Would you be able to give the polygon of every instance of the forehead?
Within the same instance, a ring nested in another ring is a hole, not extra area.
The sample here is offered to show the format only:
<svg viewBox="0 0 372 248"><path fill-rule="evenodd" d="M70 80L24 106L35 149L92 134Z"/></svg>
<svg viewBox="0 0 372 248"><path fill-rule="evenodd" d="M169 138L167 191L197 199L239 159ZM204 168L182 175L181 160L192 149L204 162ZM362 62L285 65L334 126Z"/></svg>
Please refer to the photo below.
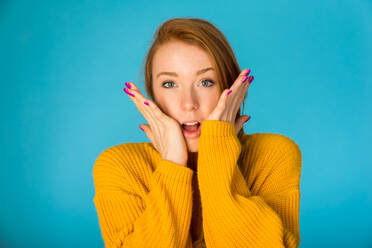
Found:
<svg viewBox="0 0 372 248"><path fill-rule="evenodd" d="M153 75L159 72L168 71L180 73L194 73L201 68L212 67L212 61L207 52L205 52L202 48L179 41L171 41L161 46L155 53L152 65Z"/></svg>

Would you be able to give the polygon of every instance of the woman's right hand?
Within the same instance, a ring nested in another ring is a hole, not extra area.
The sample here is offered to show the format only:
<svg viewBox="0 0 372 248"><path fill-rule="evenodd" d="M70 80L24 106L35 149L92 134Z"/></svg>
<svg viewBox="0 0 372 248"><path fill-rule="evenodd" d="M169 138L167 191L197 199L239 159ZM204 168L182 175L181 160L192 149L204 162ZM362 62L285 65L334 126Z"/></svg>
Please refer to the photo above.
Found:
<svg viewBox="0 0 372 248"><path fill-rule="evenodd" d="M156 149L161 155L162 159L174 162L180 165L187 166L188 152L186 143L180 124L174 119L162 112L154 102L144 97L137 86L132 82L127 82L126 84L127 88L124 88L124 90L136 105L138 110L140 111L149 124L150 125L144 124L140 125ZM148 105L144 103L148 103Z"/></svg>

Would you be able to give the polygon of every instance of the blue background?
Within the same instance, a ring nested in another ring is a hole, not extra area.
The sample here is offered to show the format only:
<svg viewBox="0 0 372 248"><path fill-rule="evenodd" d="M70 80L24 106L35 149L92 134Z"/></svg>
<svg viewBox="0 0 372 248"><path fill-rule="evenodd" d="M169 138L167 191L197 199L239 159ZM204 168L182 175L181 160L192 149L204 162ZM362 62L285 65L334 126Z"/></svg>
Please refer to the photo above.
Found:
<svg viewBox="0 0 372 248"><path fill-rule="evenodd" d="M346 0L330 1L223 1L186 1L182 4L169 1L97 1L0 1L0 100L1 106L0 241L0 247L104 247L94 202L94 188L92 171L95 160L102 151L114 145L129 142L150 142L137 125L147 123L123 90L125 81L133 81L145 92L140 69L156 28L167 19L177 17L199 17L212 22L225 34L235 53L241 68L250 68L255 79L249 90L244 112L253 117L244 127L245 133L266 132L283 134L293 139L302 151L300 218L301 247L372 247L371 127L372 107L372 5L371 1Z"/></svg>

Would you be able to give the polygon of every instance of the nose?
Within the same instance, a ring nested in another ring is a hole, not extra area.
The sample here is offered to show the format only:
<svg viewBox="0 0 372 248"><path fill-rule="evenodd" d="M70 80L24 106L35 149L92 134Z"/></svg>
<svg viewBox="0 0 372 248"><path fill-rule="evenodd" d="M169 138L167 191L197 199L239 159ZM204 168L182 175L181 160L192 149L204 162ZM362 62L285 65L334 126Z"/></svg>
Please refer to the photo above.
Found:
<svg viewBox="0 0 372 248"><path fill-rule="evenodd" d="M181 101L182 109L186 111L194 110L199 108L199 100L198 96L195 92L191 90L191 91L184 92L183 96Z"/></svg>

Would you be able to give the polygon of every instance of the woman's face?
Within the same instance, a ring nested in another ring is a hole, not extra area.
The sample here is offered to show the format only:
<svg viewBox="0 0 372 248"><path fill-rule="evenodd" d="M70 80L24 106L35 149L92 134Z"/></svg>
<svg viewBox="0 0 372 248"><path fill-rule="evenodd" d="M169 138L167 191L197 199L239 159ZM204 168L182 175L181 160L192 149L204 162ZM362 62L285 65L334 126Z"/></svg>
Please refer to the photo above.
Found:
<svg viewBox="0 0 372 248"><path fill-rule="evenodd" d="M180 41L171 41L160 47L154 55L152 72L153 78L153 87L155 100L157 104L163 112L177 121L181 124L190 121L196 120L202 123L216 107L221 94L217 80L216 69L212 67L212 63L207 53L198 47L190 45ZM185 140L188 147L189 152L197 152L200 134L195 137L190 137L184 133ZM212 68L212 69L200 71L207 68ZM162 72L170 72L173 74L167 73Z"/></svg>

